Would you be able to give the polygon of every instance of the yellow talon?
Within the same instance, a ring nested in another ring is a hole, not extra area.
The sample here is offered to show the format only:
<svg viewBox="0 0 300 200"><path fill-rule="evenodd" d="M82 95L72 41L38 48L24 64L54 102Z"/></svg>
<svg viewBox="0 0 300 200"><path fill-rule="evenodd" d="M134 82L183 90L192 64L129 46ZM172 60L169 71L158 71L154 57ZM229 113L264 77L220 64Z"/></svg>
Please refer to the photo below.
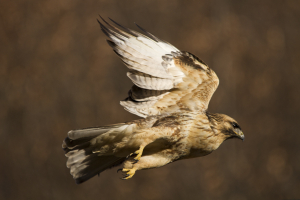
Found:
<svg viewBox="0 0 300 200"><path fill-rule="evenodd" d="M139 150L138 150L133 153L138 155L134 158L134 160L139 161L141 157L143 152L144 146L140 146Z"/></svg>
<svg viewBox="0 0 300 200"><path fill-rule="evenodd" d="M121 179L125 180L131 178L133 178L131 177L135 174L136 168L133 167L132 169L127 169L123 168L122 171L123 172L127 172L126 175Z"/></svg>

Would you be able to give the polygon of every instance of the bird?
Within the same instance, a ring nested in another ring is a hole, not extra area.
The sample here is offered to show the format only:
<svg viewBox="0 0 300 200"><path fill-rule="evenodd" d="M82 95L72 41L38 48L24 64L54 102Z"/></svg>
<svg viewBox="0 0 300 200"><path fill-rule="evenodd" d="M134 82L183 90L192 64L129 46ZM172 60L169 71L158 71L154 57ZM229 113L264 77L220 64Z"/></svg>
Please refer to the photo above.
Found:
<svg viewBox="0 0 300 200"><path fill-rule="evenodd" d="M215 72L200 59L191 53L179 50L171 44L158 38L143 28L136 24L140 32L125 27L111 19L105 21L100 15L100 20L97 20L103 33L109 38L107 42L113 50L128 68L127 76L133 83L127 98L120 102L124 109L142 118L133 121L104 126L69 131L63 142L62 147L67 158L67 166L76 183L80 184L108 169L122 165L118 171L122 171L123 180L132 178L138 170L148 169L161 167L176 161L205 156L217 149L225 140L233 138L244 140L244 135L238 122L232 118L224 114L208 112L208 106L211 98L219 84L219 80Z"/></svg>

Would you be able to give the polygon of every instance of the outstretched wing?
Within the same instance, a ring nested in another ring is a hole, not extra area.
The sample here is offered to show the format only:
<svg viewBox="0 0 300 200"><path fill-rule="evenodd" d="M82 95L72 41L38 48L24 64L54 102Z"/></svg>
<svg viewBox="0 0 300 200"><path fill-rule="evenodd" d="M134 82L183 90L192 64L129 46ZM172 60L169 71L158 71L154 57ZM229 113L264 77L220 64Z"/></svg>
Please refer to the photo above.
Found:
<svg viewBox="0 0 300 200"><path fill-rule="evenodd" d="M139 116L144 117L155 115L185 111L191 111L204 112L207 108L210 100L219 83L219 79L213 70L208 67L204 62L189 52L181 51L169 43L159 39L142 28L138 26L144 34L123 27L111 19L113 25L102 19L106 26L98 20L102 30L109 38L108 43L125 64L130 70L126 75L133 81L134 85L129 92L128 97L119 103L128 111Z"/></svg>

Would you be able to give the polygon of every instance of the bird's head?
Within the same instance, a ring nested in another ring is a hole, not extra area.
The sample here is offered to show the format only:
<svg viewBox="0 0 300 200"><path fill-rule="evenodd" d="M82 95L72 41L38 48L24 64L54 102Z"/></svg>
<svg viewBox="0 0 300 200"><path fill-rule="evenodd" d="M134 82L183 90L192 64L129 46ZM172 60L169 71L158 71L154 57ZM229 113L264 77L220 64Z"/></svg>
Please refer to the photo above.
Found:
<svg viewBox="0 0 300 200"><path fill-rule="evenodd" d="M212 113L207 113L207 115L211 124L212 129L218 133L224 135L225 139L224 137L225 140L233 138L237 138L243 140L244 140L244 135L241 129L241 128L237 122L237 121L230 117L224 114Z"/></svg>

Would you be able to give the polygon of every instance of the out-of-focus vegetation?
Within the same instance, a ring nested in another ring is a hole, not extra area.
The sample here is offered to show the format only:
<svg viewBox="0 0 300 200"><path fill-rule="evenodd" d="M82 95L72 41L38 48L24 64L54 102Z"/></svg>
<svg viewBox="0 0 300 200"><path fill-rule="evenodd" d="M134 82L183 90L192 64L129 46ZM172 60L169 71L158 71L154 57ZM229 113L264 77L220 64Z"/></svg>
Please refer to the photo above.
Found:
<svg viewBox="0 0 300 200"><path fill-rule="evenodd" d="M300 93L300 2L296 0L278 1L265 0L197 1L132 1L103 1L39 0L27 1L0 1L0 169L1 173L0 186L0 199L74 199L146 199L235 199L239 200L254 199L291 199L300 198L300 136L299 131ZM176 162L161 168L138 172L133 179L126 181L120 180L121 175L116 173L117 168L107 171L79 186L75 184L65 164L66 159L60 145L69 130L104 125L133 120L137 117L128 113L119 105L119 101L125 98L132 83L126 77L126 68L107 44L96 20L99 15L112 18L127 27L135 29L134 21L158 37L171 43L180 49L189 51L203 59L220 77L220 85L210 104L210 111L224 113L237 119L245 134L245 141L233 140L226 141L217 151L206 157Z"/></svg>

